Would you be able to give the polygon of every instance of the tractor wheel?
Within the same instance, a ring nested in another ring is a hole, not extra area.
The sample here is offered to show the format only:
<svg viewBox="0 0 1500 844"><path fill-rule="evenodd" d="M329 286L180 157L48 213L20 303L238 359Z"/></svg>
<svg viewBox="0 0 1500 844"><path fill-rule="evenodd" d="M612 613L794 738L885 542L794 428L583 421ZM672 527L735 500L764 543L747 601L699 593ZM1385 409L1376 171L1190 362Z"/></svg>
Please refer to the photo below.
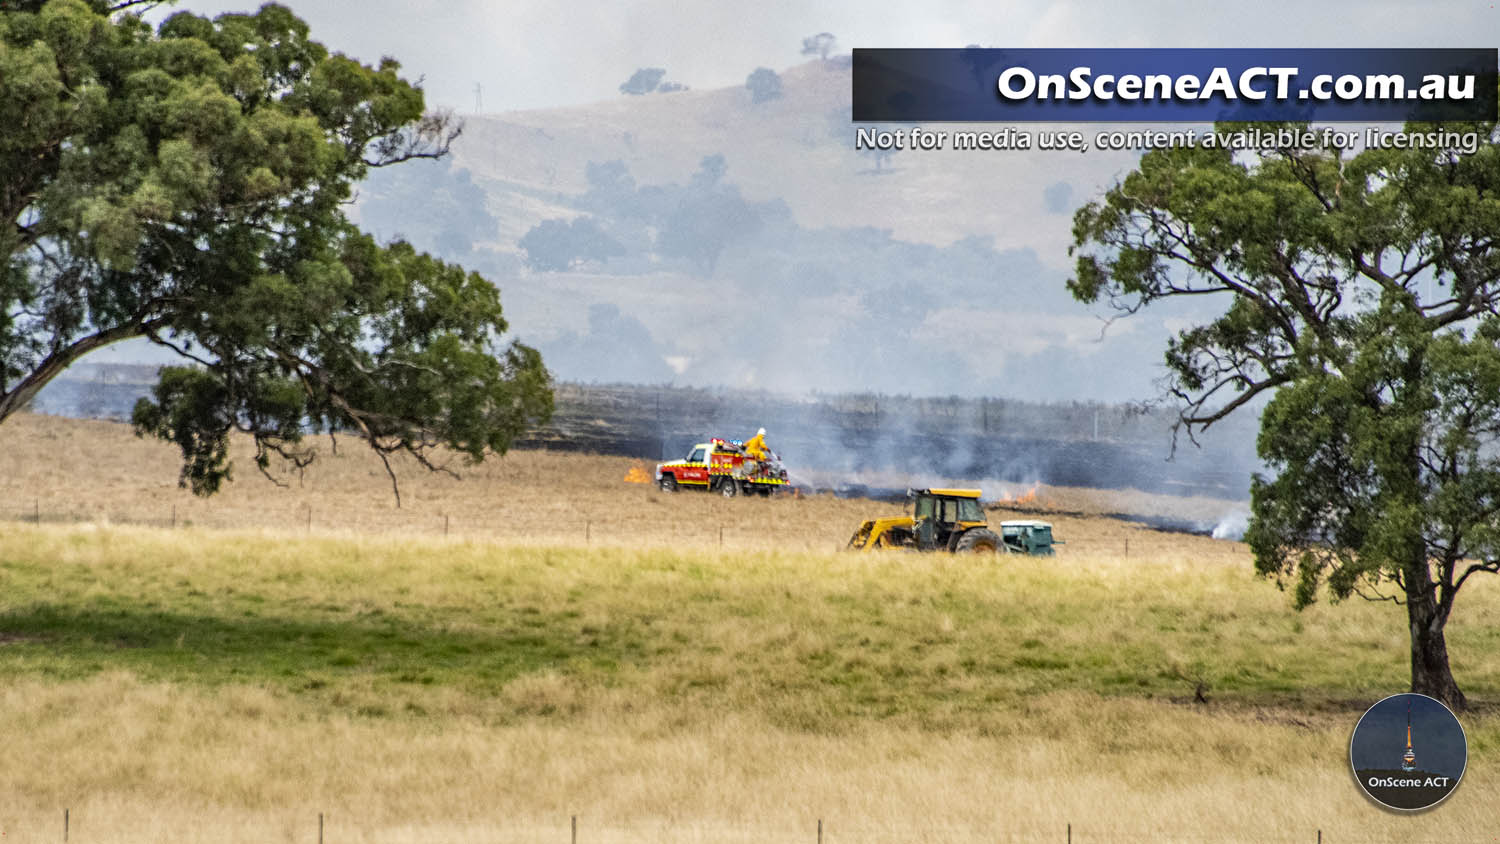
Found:
<svg viewBox="0 0 1500 844"><path fill-rule="evenodd" d="M976 528L964 533L959 539L955 547L955 553L996 554L1001 548L1001 538L991 531L983 528Z"/></svg>
<svg viewBox="0 0 1500 844"><path fill-rule="evenodd" d="M671 493L677 492L678 488L677 482L675 476L670 474L663 474L658 483L659 488L662 492Z"/></svg>
<svg viewBox="0 0 1500 844"><path fill-rule="evenodd" d="M720 482L720 494L727 499L732 499L740 493L738 481L733 478L727 477Z"/></svg>

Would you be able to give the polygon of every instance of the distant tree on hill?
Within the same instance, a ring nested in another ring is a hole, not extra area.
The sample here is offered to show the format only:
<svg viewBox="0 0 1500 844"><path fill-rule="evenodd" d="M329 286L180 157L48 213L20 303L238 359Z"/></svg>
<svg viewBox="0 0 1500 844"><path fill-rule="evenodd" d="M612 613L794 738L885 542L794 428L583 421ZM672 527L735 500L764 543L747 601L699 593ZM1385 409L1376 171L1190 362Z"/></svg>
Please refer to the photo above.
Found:
<svg viewBox="0 0 1500 844"><path fill-rule="evenodd" d="M747 78L745 87L751 92L752 103L757 104L769 101L780 97L782 92L782 86L780 78L772 69L761 67L754 70Z"/></svg>
<svg viewBox="0 0 1500 844"><path fill-rule="evenodd" d="M253 439L256 466L265 473L275 460L305 467L313 458L305 433L336 430L362 437L383 461L399 451L436 470L429 457L445 446L475 461L507 449L517 436L552 413L550 378L537 352L519 343L497 350L494 339L508 330L493 283L399 242L383 246L348 220L343 207L372 168L443 156L459 130L450 115L425 113L422 90L401 78L392 58L371 67L326 49L286 7L268 3L254 14L224 14L213 20L181 11L155 27L111 0L0 3L0 191L6 214L0 236L0 422L75 362L116 341L144 338L193 364L163 369L151 396L134 406L135 431L177 444L183 459L180 484L210 495L230 476L230 434L239 431Z"/></svg>
<svg viewBox="0 0 1500 844"><path fill-rule="evenodd" d="M688 86L674 81L668 81L660 84L657 89L657 93L668 93L688 90Z"/></svg>
<svg viewBox="0 0 1500 844"><path fill-rule="evenodd" d="M734 187L720 183L727 169L723 155L712 155L704 158L676 207L662 223L657 239L657 248L663 255L688 259L704 276L711 276L724 249L731 243L757 230L762 222L754 207L742 198Z"/></svg>
<svg viewBox="0 0 1500 844"><path fill-rule="evenodd" d="M534 227L517 243L526 253L526 263L530 268L541 271L563 271L583 262L594 261L603 262L613 257L625 254L624 247L608 235L593 218L579 217L570 222L560 219L546 220Z"/></svg>
<svg viewBox="0 0 1500 844"><path fill-rule="evenodd" d="M657 90L666 73L665 68L638 68L628 80L618 87L621 92L628 95L644 95Z"/></svg>
<svg viewBox="0 0 1500 844"><path fill-rule="evenodd" d="M803 39L802 44L801 55L815 55L825 62L836 43L835 35L828 32L822 32Z"/></svg>
<svg viewBox="0 0 1500 844"><path fill-rule="evenodd" d="M604 162L588 162L585 169L588 190L581 199L580 205L591 212L616 219L640 216L640 205L637 195L636 183L623 161L611 160Z"/></svg>

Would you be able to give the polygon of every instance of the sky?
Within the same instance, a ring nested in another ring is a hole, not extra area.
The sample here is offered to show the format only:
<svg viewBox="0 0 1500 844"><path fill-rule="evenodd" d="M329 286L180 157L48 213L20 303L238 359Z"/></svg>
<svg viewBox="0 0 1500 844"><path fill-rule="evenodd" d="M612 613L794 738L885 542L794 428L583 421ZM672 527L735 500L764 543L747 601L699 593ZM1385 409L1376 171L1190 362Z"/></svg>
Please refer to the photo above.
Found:
<svg viewBox="0 0 1500 844"><path fill-rule="evenodd" d="M748 68L767 66L778 70L805 60L800 54L802 38L825 30L836 35L840 52L853 47L958 47L974 43L1001 47L1487 47L1500 27L1500 14L1490 2L1458 2L1412 3L1336 0L1320 3L1055 2L1040 0L980 4L940 0L918 3L841 0L819 3L778 0L754 4L652 0L628 2L478 1L294 0L286 4L311 24L314 39L370 63L388 55L401 61L408 77L423 77L430 104L472 113L478 84L486 112L573 105L616 97L618 85L640 66L666 67L669 78L699 89L743 83ZM255 8L245 0L188 0L152 13L156 18L180 9L208 15Z"/></svg>

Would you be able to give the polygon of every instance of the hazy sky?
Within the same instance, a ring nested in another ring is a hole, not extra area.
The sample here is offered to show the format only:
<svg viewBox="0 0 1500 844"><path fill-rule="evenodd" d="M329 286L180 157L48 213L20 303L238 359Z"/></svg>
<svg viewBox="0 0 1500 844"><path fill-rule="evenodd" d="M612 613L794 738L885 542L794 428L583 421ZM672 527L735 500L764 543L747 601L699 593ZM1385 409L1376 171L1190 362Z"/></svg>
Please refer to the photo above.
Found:
<svg viewBox="0 0 1500 844"><path fill-rule="evenodd" d="M1062 2L1034 0L980 4L942 0L918 3L841 0L821 3L775 0L755 4L643 0L616 2L429 0L291 0L287 4L311 24L313 37L332 48L370 62L389 54L401 61L410 78L424 77L430 103L472 112L475 84L481 85L486 112L583 103L618 96L616 87L640 66L665 66L669 78L699 89L740 84L756 65L779 69L806 60L799 55L802 37L824 30L836 34L841 53L852 47L955 47L973 43L1001 47L1276 47L1487 47L1500 29L1500 14L1491 2L1264 2L1229 5L1174 2ZM153 17L184 9L208 15L256 8L255 0L186 0Z"/></svg>

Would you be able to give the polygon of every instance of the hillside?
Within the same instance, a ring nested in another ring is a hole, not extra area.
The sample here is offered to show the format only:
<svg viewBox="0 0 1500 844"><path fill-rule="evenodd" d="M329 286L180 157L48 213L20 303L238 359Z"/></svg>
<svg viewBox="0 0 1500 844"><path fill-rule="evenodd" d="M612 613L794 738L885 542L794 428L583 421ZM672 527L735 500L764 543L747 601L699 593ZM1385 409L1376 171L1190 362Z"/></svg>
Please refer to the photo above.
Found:
<svg viewBox="0 0 1500 844"><path fill-rule="evenodd" d="M784 199L799 223L809 228L865 226L889 230L899 239L942 246L972 236L994 237L998 249L1031 248L1055 264L1063 264L1070 208L1048 207L1046 189L1063 183L1073 201L1092 196L1135 159L1129 153L1073 153L1016 150L969 153L945 151L899 153L877 171L871 157L855 151L849 115L850 75L846 58L809 62L782 71L783 96L757 105L743 87L622 97L585 106L465 117L465 136L455 148L454 165L468 169L487 190L491 209L502 222L500 244L519 237L531 223L570 211L564 197L585 191L584 162L620 159L643 184L681 180L704 156L722 152L730 164L732 176L750 199ZM985 127L945 124L936 128L948 131Z"/></svg>
<svg viewBox="0 0 1500 844"><path fill-rule="evenodd" d="M1106 325L1112 310L1082 306L1066 292L1072 212L1130 167L1130 153L906 151L879 160L854 148L847 60L801 64L783 72L781 97L754 105L744 87L627 96L583 106L468 117L448 160L412 163L373 174L361 187L355 212L362 226L383 238L401 237L483 273L499 286L516 336L539 347L561 379L582 382L672 383L680 386L1008 397L1123 402L1155 397L1165 338L1204 307L1172 305Z"/></svg>

